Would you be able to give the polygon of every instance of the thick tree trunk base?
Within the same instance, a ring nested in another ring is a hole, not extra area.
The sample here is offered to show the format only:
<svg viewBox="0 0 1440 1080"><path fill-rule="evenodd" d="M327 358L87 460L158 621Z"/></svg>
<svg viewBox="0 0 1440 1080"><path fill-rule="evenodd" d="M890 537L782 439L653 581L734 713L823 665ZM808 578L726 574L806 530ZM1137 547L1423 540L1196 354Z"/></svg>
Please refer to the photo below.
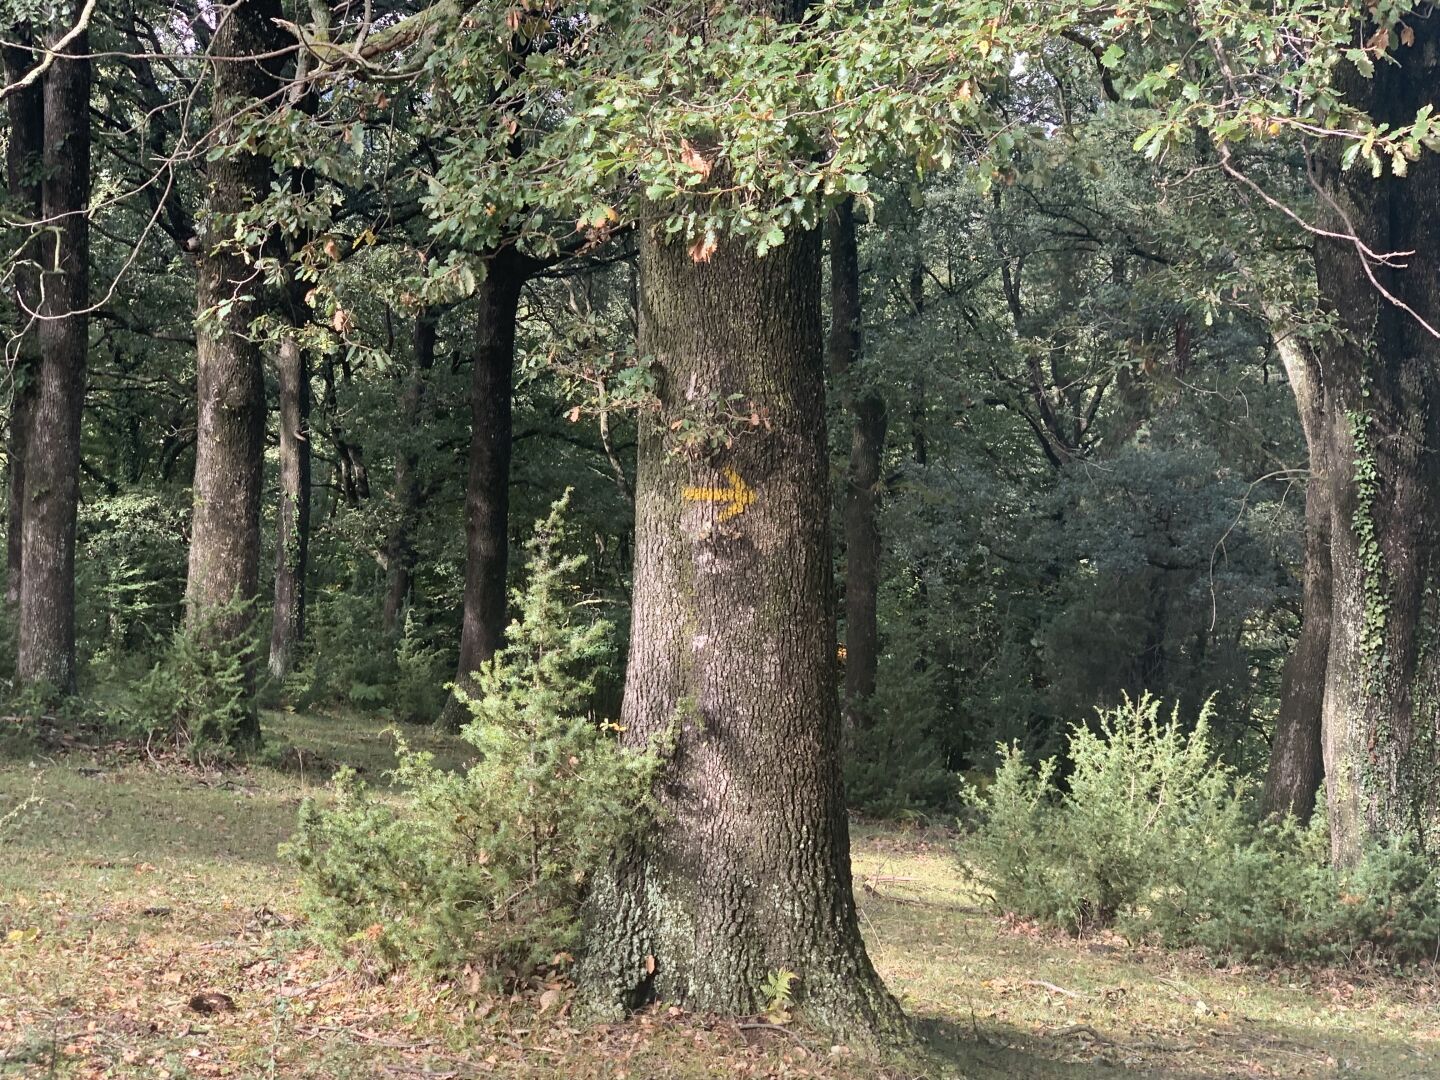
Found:
<svg viewBox="0 0 1440 1080"><path fill-rule="evenodd" d="M1440 533L1440 344L1420 320L1440 326L1440 278L1436 272L1440 222L1433 193L1440 187L1440 157L1424 154L1405 177L1341 170L1336 156L1321 159L1320 181L1334 212L1330 226L1344 236L1353 230L1373 251L1414 251L1402 265L1365 267L1351 242L1325 238L1316 240L1317 277L1322 307L1336 316L1337 332L1320 354L1331 402L1325 433L1332 480L1333 615L1323 719L1326 788L1333 860L1339 866L1352 866L1375 844L1406 842L1440 860ZM1417 20L1412 41L1395 49L1394 63L1378 64L1371 79L1343 66L1336 76L1345 97L1383 123L1409 123L1421 108L1440 105L1440 22ZM1382 296L1370 277L1374 277L1403 307Z"/></svg>
<svg viewBox="0 0 1440 1080"><path fill-rule="evenodd" d="M269 159L240 150L210 163L206 173L210 191L209 216L197 264L197 416L192 528L186 595L186 630L206 647L244 662L246 679L245 710L225 737L237 747L259 743L260 731L253 690L255 677L254 630L260 551L260 524L266 403L262 354L250 331L263 306L251 297L257 289L253 264L230 242L231 216L248 210L268 192L273 174ZM230 108L212 119L218 140L237 139L236 121L255 102L268 100L277 87L284 33L275 23L281 12L278 0L246 0L225 9L212 44L214 79L213 97ZM217 316L220 305L229 305L223 321Z"/></svg>
<svg viewBox="0 0 1440 1080"><path fill-rule="evenodd" d="M821 328L819 235L805 231L758 260L744 241L723 241L705 260L647 233L641 240L640 354L655 358L661 410L642 429L638 471L634 614L622 720L627 746L664 748L658 819L644 842L597 883L590 900L583 978L595 1007L624 1011L660 999L701 1011L746 1015L764 1011L766 980L784 969L796 974L795 1000L802 1019L854 1042L887 1041L905 1032L904 1016L871 967L857 924L843 793Z"/></svg>

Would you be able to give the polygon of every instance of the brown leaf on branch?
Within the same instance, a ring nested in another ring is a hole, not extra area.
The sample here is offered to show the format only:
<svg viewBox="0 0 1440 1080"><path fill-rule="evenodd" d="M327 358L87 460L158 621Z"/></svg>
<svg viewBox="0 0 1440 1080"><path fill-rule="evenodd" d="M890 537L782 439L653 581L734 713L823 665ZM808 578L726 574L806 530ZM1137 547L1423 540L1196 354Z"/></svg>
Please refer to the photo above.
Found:
<svg viewBox="0 0 1440 1080"><path fill-rule="evenodd" d="M710 177L714 164L709 160L686 139L681 140L681 159L682 163L700 175L702 179Z"/></svg>
<svg viewBox="0 0 1440 1080"><path fill-rule="evenodd" d="M689 255L694 263L707 263L718 249L718 243L713 232L707 231L701 238L695 241L689 249Z"/></svg>

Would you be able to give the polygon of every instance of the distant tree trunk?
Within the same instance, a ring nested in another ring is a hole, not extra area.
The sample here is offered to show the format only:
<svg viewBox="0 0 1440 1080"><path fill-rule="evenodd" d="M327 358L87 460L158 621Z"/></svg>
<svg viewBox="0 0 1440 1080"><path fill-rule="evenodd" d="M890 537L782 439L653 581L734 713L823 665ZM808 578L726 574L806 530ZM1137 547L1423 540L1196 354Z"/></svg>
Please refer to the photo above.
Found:
<svg viewBox="0 0 1440 1080"><path fill-rule="evenodd" d="M41 239L41 318L37 333L40 357L24 458L23 547L19 605L18 674L21 682L69 694L76 687L74 562L79 488L80 441L88 348L89 266L90 112L91 63L86 59L56 59L44 77L44 130L42 216L54 232ZM65 50L68 57L86 57L89 39L82 33Z"/></svg>
<svg viewBox="0 0 1440 1080"><path fill-rule="evenodd" d="M423 310L416 317L414 325L412 365L399 401L399 420L402 436L407 441L397 455L394 469L396 508L396 519L386 544L387 564L387 583L383 609L383 628L388 636L399 634L401 616L410 593L416 555L414 540L421 503L421 492L418 474L418 453L411 442L420 426L427 377L434 363L436 340L436 322L432 313Z"/></svg>
<svg viewBox="0 0 1440 1080"><path fill-rule="evenodd" d="M1342 170L1334 159L1321 163L1321 188L1337 208L1331 229L1356 233L1374 252L1412 252L1401 267L1371 265L1376 280L1413 315L1379 293L1352 243L1317 237L1316 264L1322 306L1336 315L1340 334L1318 352L1332 407L1328 410L1325 448L1332 484L1333 615L1323 717L1325 773L1333 858L1338 865L1353 865L1370 842L1406 837L1434 855L1440 846L1432 832L1440 797L1440 579L1440 343L1418 320L1440 329L1440 214L1435 211L1435 192L1440 189L1440 157L1427 153L1409 168L1409 176L1372 178L1367 169ZM1339 77L1346 99L1392 126L1411 122L1419 107L1440 104L1440 21L1415 20L1413 44L1396 46L1393 63L1378 64L1371 79L1343 69Z"/></svg>
<svg viewBox="0 0 1440 1080"><path fill-rule="evenodd" d="M266 401L261 350L249 333L262 305L255 297L260 288L253 266L228 242L230 218L264 198L271 184L271 164L264 156L234 150L208 165L209 206L197 263L197 435L193 495L194 505L187 591L187 627L219 651L240 651L251 647L260 550L260 510ZM282 15L279 0L242 0L223 15L211 45L216 136L224 145L239 137L234 125L246 109L275 92L278 80L276 59L253 59L282 49L286 38L274 21ZM226 734L238 743L259 740L258 717L252 704L235 731ZM222 302L231 305L222 321L215 310ZM248 676L253 679L253 665L247 661Z"/></svg>
<svg viewBox="0 0 1440 1080"><path fill-rule="evenodd" d="M361 501L369 498L368 470L364 461L363 448L350 440L339 417L339 408L335 377L334 359L327 356L321 367L321 376L324 389L324 410L328 418L329 433L335 449L335 486L349 507L358 507Z"/></svg>
<svg viewBox="0 0 1440 1080"><path fill-rule="evenodd" d="M278 378L280 488L276 519L277 527L273 617L268 669L274 679L282 679L289 674L304 635L306 607L306 578L310 524L311 460L309 424L310 402L310 375L306 355L294 335L281 340L276 366Z"/></svg>
<svg viewBox="0 0 1440 1080"><path fill-rule="evenodd" d="M1323 381L1318 364L1307 345L1284 331L1284 323L1275 318L1276 342L1296 403L1308 450L1309 470L1305 499L1305 541L1302 571L1301 631L1282 674L1279 708L1262 797L1262 810L1271 817L1292 814L1301 821L1309 821L1324 774L1322 743L1322 715L1330 639L1332 597L1330 534L1331 527L1330 480L1326 464L1325 425L1327 420Z"/></svg>
<svg viewBox="0 0 1440 1080"><path fill-rule="evenodd" d="M466 494L466 565L462 609L462 626L456 683L462 687L471 686L471 675L501 647L506 623L506 580L508 560L509 475L512 449L512 391L518 305L526 275L525 258L507 247L492 257L485 279L477 286L471 390L472 426ZM438 723L446 730L459 729L468 713L457 697L450 695Z"/></svg>
<svg viewBox="0 0 1440 1080"><path fill-rule="evenodd" d="M909 413L911 454L914 463L923 469L928 463L928 451L926 429L926 382L923 371L912 380L910 391ZM924 266L918 256L912 266L909 282L909 298L913 316L917 324L925 311Z"/></svg>
<svg viewBox="0 0 1440 1080"><path fill-rule="evenodd" d="M38 274L34 266L16 265L14 302L22 336L11 373L10 423L7 435L7 543L6 604L18 611L23 553L23 507L25 483L25 456L38 362L37 334L27 313L37 311L39 300ZM44 105L42 84L38 83L12 94L6 101L8 119L6 169L8 194L13 213L36 221L42 214L41 182L44 139ZM6 33L16 45L3 48L6 84L18 81L36 61L28 46L32 39L26 27L15 27ZM20 254L39 262L38 241L32 239Z"/></svg>
<svg viewBox="0 0 1440 1080"><path fill-rule="evenodd" d="M603 1002L633 1009L658 998L700 1011L747 1014L764 1008L762 982L780 967L796 971L807 1020L861 1039L902 1025L901 1014L871 967L856 922L841 771L841 730L836 664L818 231L798 232L761 259L747 240L725 239L703 261L648 229L639 240L642 290L639 354L655 358L660 406L657 416L642 415L637 481L633 624L622 717L624 742L639 749L654 740L671 745L657 790L662 812L646 838L597 883L590 901L586 979ZM731 396L766 415L766 425L735 427L726 411L708 407ZM716 440L676 435L669 425L681 418L715 428ZM713 449L728 434L732 447Z"/></svg>
<svg viewBox="0 0 1440 1080"><path fill-rule="evenodd" d="M850 453L844 504L845 562L845 717L851 727L868 727L873 719L871 701L875 692L878 662L878 632L877 609L881 539L878 526L879 488L887 419L885 400L858 371L862 342L862 317L858 255L853 200L847 199L830 216L831 324L828 342L828 362L851 417Z"/></svg>

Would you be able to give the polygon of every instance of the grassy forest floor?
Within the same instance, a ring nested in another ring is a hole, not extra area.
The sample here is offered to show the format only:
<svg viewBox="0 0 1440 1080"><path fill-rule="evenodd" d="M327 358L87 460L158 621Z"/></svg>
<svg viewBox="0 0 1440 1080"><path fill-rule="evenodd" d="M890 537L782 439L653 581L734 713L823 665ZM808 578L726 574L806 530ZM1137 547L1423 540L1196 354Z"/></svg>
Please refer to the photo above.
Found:
<svg viewBox="0 0 1440 1080"><path fill-rule="evenodd" d="M711 1020L661 1008L622 1025L585 1027L570 1015L568 990L559 983L499 1000L474 993L464 979L446 986L401 977L379 985L344 970L306 944L297 930L297 882L275 855L303 798L324 783L319 761L353 764L377 782L392 759L380 724L276 714L268 726L290 743L289 766L205 773L94 748L15 748L0 756L0 816L33 793L43 799L0 831L0 1076L75 1077L608 1077L968 1077L1065 1078L1372 1077L1390 1080L1440 1077L1440 977L1393 980L1361 973L1216 969L1199 957L1133 948L1118 940L1079 941L998 920L967 890L944 832L857 826L854 864L864 929L877 967L928 1036L929 1048L881 1062L808 1033ZM454 747L417 737L442 755Z"/></svg>

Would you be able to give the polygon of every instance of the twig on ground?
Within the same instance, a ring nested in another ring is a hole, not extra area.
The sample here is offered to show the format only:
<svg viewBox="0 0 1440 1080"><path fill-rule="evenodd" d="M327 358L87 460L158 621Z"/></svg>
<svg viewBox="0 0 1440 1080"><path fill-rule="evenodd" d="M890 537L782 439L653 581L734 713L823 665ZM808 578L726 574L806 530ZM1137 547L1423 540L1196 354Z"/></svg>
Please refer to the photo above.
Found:
<svg viewBox="0 0 1440 1080"><path fill-rule="evenodd" d="M1094 1041L1103 1045L1116 1046L1122 1045L1098 1031L1089 1024L1075 1024L1046 1033L1048 1037L1057 1038L1072 1035L1087 1035Z"/></svg>
<svg viewBox="0 0 1440 1080"><path fill-rule="evenodd" d="M1043 988L1049 992L1072 998L1079 999L1085 996L1075 991L1064 988L1048 981L1032 979L1025 982L1024 985Z"/></svg>
<svg viewBox="0 0 1440 1080"><path fill-rule="evenodd" d="M812 1052L808 1044L794 1031L782 1025L766 1022L753 1021L755 1022L740 1022L735 1025L737 1030L743 1031L748 1030L760 1030L771 1031L787 1035L808 1052Z"/></svg>

